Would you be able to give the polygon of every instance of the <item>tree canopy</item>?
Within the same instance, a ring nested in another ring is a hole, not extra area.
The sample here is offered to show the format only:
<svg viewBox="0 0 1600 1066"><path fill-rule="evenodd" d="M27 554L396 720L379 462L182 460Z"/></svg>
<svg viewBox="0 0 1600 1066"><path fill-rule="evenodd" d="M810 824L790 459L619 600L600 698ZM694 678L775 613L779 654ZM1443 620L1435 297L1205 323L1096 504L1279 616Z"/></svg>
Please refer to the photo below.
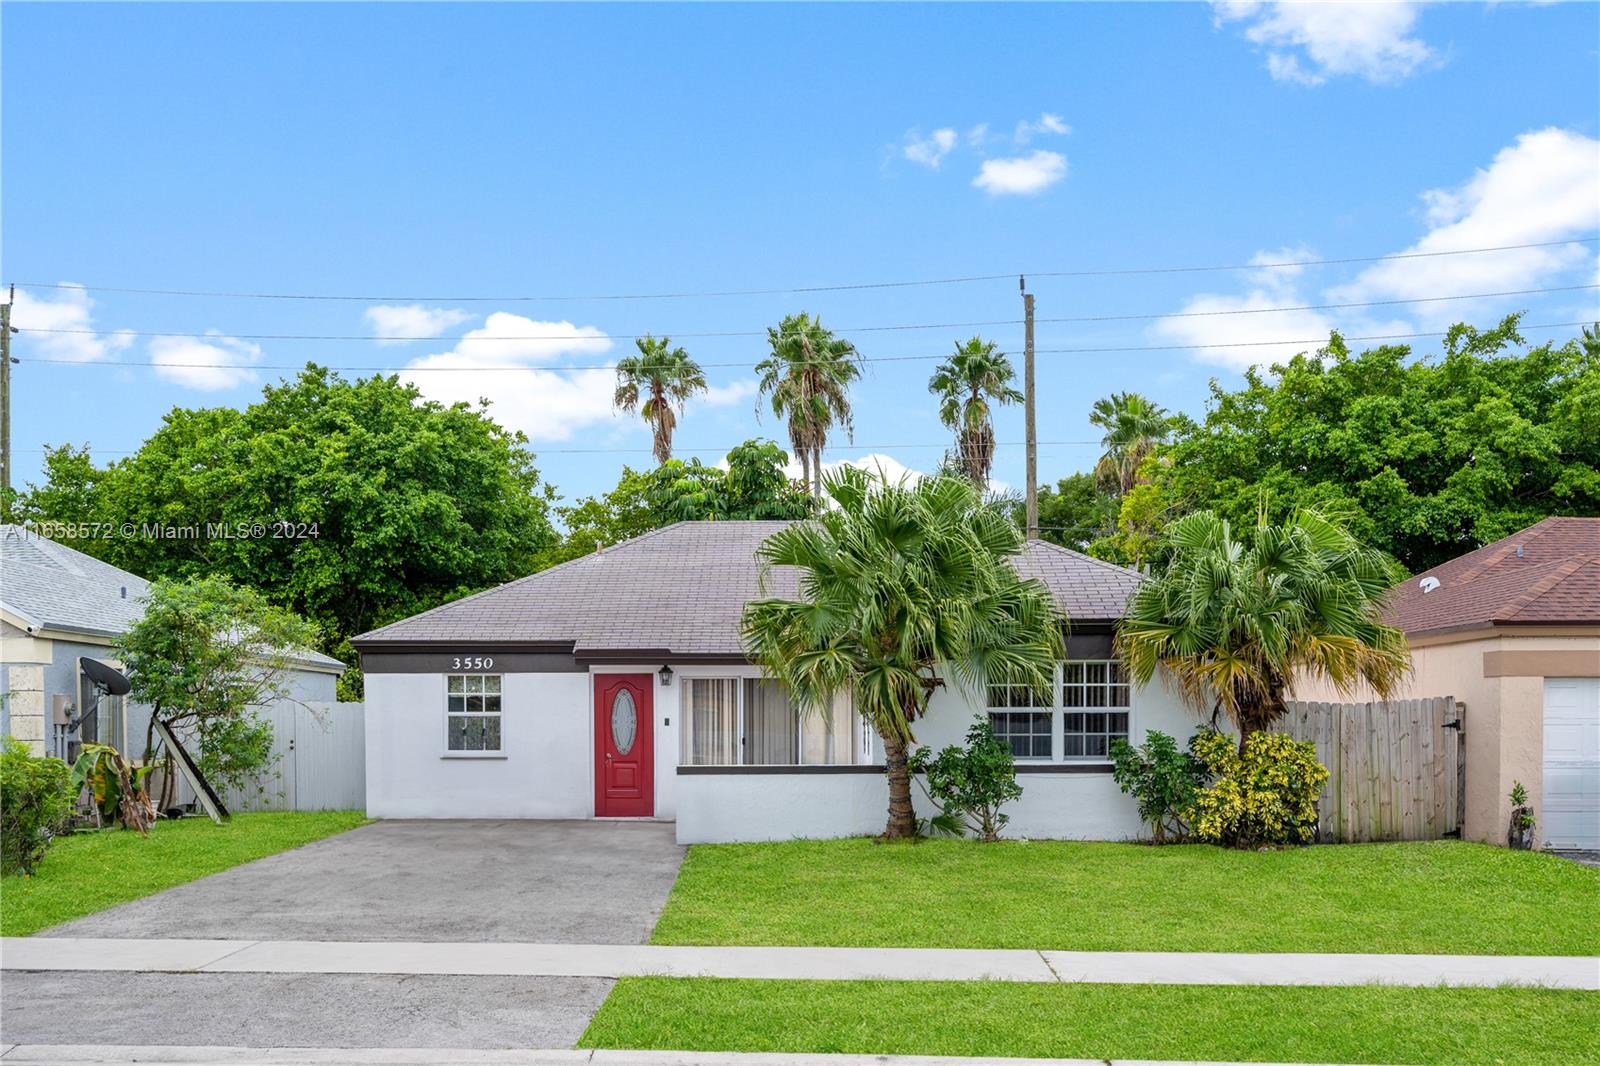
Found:
<svg viewBox="0 0 1600 1066"><path fill-rule="evenodd" d="M1209 510L1185 515L1169 528L1171 564L1135 590L1116 640L1136 682L1149 685L1159 666L1166 669L1195 709L1224 711L1239 731L1241 754L1250 734L1268 728L1286 712L1285 692L1296 677L1324 678L1348 694L1361 682L1386 697L1411 668L1405 633L1381 621L1380 613L1399 568L1386 554L1364 546L1339 524L1314 511L1301 509L1280 525L1259 514L1255 522L1238 529Z"/></svg>
<svg viewBox="0 0 1600 1066"><path fill-rule="evenodd" d="M212 783L231 789L245 788L251 775L267 767L271 758L272 728L257 708L289 694L289 674L296 654L305 652L316 640L316 628L287 610L269 604L259 592L216 575L201 575L182 581L162 579L151 584L142 615L117 640L114 648L130 680L132 699L153 709L143 759L150 761L155 720L192 733L198 745L197 764ZM164 789L170 795L173 783L169 751Z"/></svg>
<svg viewBox="0 0 1600 1066"><path fill-rule="evenodd" d="M657 338L648 334L634 341L639 354L621 359L616 366L617 383L613 403L618 410L631 411L638 409L642 417L652 428L654 457L663 464L671 458L672 440L677 423L677 416L691 397L707 390L704 372L682 347L673 347L669 337Z"/></svg>
<svg viewBox="0 0 1600 1066"><path fill-rule="evenodd" d="M802 466L803 479L814 496L821 496L822 456L830 430L838 424L853 436L853 412L849 397L850 386L861 377L862 360L853 343L835 336L818 318L803 312L783 318L779 326L768 328L769 355L755 366L760 394L769 401L773 415L786 420L792 447Z"/></svg>
<svg viewBox="0 0 1600 1066"><path fill-rule="evenodd" d="M87 451L64 446L47 454L47 481L22 493L16 509L23 520L130 523L131 534L73 542L75 546L151 580L214 573L260 590L271 603L294 611L320 626L323 650L355 666L348 637L473 591L528 574L556 537L549 520L549 489L542 484L524 437L501 428L479 407L433 403L392 375L349 381L312 364L293 380L266 387L260 400L243 408L173 409L137 453L100 467ZM156 536L153 530L196 527L196 536ZM355 696L360 674L352 669L341 691Z"/></svg>
<svg viewBox="0 0 1600 1066"><path fill-rule="evenodd" d="M1143 468L1150 485L1135 488L1122 502L1124 540L1148 541L1140 526L1209 508L1239 527L1253 526L1259 506L1280 520L1300 506L1339 517L1360 540L1390 554L1415 573L1551 515L1600 515L1600 341L1594 334L1522 350L1517 315L1486 331L1458 324L1445 336L1441 355L1416 358L1408 345L1386 345L1354 354L1336 332L1322 351L1297 356L1267 372L1252 368L1242 389L1228 391L1214 381L1204 423L1182 428L1178 440ZM1124 562L1125 547L1113 538L1090 550Z"/></svg>
<svg viewBox="0 0 1600 1066"><path fill-rule="evenodd" d="M929 390L939 401L941 422L955 433L957 453L965 475L982 491L987 487L992 469L995 446L992 415L992 407L1023 402L1023 394L1014 387L1015 371L1006 354L998 351L995 343L974 335L969 341L957 344L954 352L936 368L929 382Z"/></svg>
<svg viewBox="0 0 1600 1066"><path fill-rule="evenodd" d="M597 543L611 545L674 522L687 520L796 519L811 515L815 502L799 483L790 481L785 471L789 455L773 442L753 438L729 451L726 467L704 465L698 460L669 460L652 470L643 472L624 467L617 486L602 496L588 497L556 510L569 531L564 541L545 554L546 565L593 552Z"/></svg>

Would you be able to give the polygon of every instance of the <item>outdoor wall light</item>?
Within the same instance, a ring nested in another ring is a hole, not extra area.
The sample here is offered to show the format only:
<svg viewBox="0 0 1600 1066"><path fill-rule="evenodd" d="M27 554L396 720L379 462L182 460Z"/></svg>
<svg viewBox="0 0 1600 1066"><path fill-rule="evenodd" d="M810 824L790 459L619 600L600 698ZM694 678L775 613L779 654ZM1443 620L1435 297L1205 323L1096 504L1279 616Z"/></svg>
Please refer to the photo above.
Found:
<svg viewBox="0 0 1600 1066"><path fill-rule="evenodd" d="M670 687L674 673L669 665L663 665L658 673L662 687Z"/></svg>

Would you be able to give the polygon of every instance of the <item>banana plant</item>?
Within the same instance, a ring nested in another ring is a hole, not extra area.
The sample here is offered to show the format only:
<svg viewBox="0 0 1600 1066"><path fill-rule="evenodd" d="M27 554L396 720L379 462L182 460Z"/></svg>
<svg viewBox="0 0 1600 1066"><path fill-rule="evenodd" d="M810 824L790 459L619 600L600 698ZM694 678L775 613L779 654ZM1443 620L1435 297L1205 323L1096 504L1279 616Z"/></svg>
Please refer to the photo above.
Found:
<svg viewBox="0 0 1600 1066"><path fill-rule="evenodd" d="M145 782L153 766L134 767L112 746L87 743L71 769L70 782L75 794L88 787L99 824L117 824L137 830L143 837L158 814L145 788Z"/></svg>

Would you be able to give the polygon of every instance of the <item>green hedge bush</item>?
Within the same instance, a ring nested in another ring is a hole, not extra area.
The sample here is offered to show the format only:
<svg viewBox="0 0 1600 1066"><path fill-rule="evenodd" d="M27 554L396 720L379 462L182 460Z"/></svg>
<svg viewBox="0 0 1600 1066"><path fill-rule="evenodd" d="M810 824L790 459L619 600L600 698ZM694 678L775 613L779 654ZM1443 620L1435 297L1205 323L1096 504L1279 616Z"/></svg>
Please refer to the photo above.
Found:
<svg viewBox="0 0 1600 1066"><path fill-rule="evenodd" d="M54 834L62 828L71 815L73 796L69 782L70 772L66 764L58 758L31 756L26 745L8 736L0 739L0 827L0 873L32 874L45 853Z"/></svg>

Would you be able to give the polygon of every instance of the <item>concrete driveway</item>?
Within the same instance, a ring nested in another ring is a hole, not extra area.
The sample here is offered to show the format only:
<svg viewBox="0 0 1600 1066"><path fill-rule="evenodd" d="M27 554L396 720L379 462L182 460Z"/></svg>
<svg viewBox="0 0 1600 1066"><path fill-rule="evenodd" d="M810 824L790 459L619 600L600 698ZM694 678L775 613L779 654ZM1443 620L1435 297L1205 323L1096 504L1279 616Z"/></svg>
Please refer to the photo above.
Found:
<svg viewBox="0 0 1600 1066"><path fill-rule="evenodd" d="M671 825L651 822L382 821L47 930L45 935L185 939L287 939L638 944L647 940L683 858ZM252 1047L563 1047L575 1043L613 983L599 978L391 975L122 973L7 971L0 1001L0 1043L221 1045ZM63 1004L86 1004L93 1010L64 1009Z"/></svg>
<svg viewBox="0 0 1600 1066"><path fill-rule="evenodd" d="M50 929L48 936L221 939L380 940L449 942L646 943L677 873L684 849L675 843L673 825L653 822L381 821Z"/></svg>

